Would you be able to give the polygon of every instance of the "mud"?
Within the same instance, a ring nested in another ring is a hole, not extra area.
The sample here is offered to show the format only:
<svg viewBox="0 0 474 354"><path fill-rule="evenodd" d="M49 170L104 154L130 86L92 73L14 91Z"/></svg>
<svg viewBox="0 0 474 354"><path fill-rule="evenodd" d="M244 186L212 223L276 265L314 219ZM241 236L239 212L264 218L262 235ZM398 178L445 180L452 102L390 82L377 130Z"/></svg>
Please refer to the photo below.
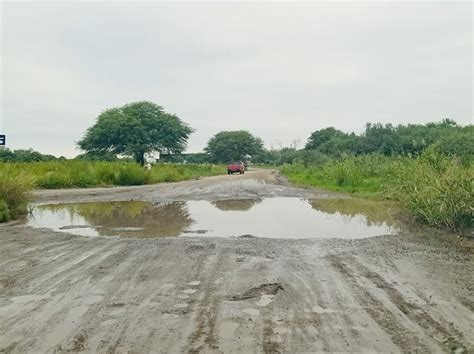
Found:
<svg viewBox="0 0 474 354"><path fill-rule="evenodd" d="M256 287L250 289L241 294L230 297L230 300L235 301L244 300L252 298L259 297L266 295L276 295L279 290L284 290L283 286L278 283L268 283L266 284L262 284Z"/></svg>
<svg viewBox="0 0 474 354"><path fill-rule="evenodd" d="M276 352L280 351L381 352L473 352L474 288L472 284L474 240L423 228L416 231L401 231L399 235L383 236L355 240L337 239L272 239L253 237L218 238L201 236L151 239L84 237L14 223L0 227L0 352ZM339 198L336 194L290 187L279 177L266 170L243 175L225 176L180 183L132 188L38 192L38 203L92 201L131 200L156 202L169 201L236 199L239 194L252 199L282 196L308 198Z"/></svg>

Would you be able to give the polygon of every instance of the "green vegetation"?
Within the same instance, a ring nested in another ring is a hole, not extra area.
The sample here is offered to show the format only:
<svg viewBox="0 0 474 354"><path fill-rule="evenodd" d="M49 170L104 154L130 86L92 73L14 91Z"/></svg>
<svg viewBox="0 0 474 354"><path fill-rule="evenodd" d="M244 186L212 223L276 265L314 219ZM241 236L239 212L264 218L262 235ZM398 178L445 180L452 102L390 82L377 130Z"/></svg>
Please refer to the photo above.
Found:
<svg viewBox="0 0 474 354"><path fill-rule="evenodd" d="M419 158L400 165L386 191L388 196L400 201L407 213L414 218L434 226L456 230L466 228L472 228L474 224L474 195L473 191L474 177L474 164L462 164L459 158L451 158L435 152L428 150Z"/></svg>
<svg viewBox="0 0 474 354"><path fill-rule="evenodd" d="M253 136L253 135L246 131L223 131L218 133L210 139L204 151L209 154L210 160L217 163L224 163L235 162L240 160L244 160L246 155L254 156L263 153L263 143L261 139Z"/></svg>
<svg viewBox="0 0 474 354"><path fill-rule="evenodd" d="M26 150L22 149L15 150L11 150L7 148L0 148L0 162L30 162L47 161L51 161L59 159L53 155L45 155L31 149ZM65 159L64 157L60 157L61 161Z"/></svg>
<svg viewBox="0 0 474 354"><path fill-rule="evenodd" d="M474 162L474 125L462 126L449 119L436 123L400 125L396 126L389 124L367 123L364 132L359 135L343 132L332 127L326 128L313 132L308 139L304 149L298 150L294 146L284 147L278 150L267 150L254 161L274 165L281 165L287 163L295 163L309 166L333 159L338 159L347 156L354 156L373 155L416 157L422 154L426 149L433 149L442 154L459 157L464 164Z"/></svg>
<svg viewBox="0 0 474 354"><path fill-rule="evenodd" d="M359 195L392 199L399 202L408 215L417 220L439 227L444 227L454 230L472 227L474 218L474 195L473 191L474 171L474 165L463 163L460 158L454 158L441 154L433 146L417 158L401 157L391 157L380 155L346 156L340 159L333 159L317 164L306 166L302 164L284 165L279 170L293 182L300 185L320 187L336 191L350 192Z"/></svg>
<svg viewBox="0 0 474 354"><path fill-rule="evenodd" d="M175 115L164 112L162 107L151 102L143 101L128 104L121 107L109 109L99 115L95 124L87 130L86 134L78 144L81 149L89 153L100 154L110 153L115 155L120 154L133 157L136 162L143 165L145 161L145 154L154 152L167 153L179 153L184 152L189 136L194 130Z"/></svg>
<svg viewBox="0 0 474 354"><path fill-rule="evenodd" d="M326 159L318 164L312 164L308 166L299 163L283 165L280 170L284 175L288 176L289 180L295 184L313 186L319 187L335 191L354 193L361 195L373 195L382 191L388 176L393 176L399 165L403 165L410 158L392 158L381 155L366 155L362 156L350 156L340 159Z"/></svg>
<svg viewBox="0 0 474 354"><path fill-rule="evenodd" d="M452 120L446 119L438 123L399 125L395 127L391 124L367 123L364 133L360 135L345 133L332 127L313 132L309 138L305 150L313 150L333 156L340 156L344 154L358 155L375 153L390 156L418 156L431 145L436 145L440 152L461 155L473 154L474 147L474 126L462 127Z"/></svg>
<svg viewBox="0 0 474 354"><path fill-rule="evenodd" d="M294 183L307 186L313 186L365 196L386 198L398 201L407 215L415 219L435 226L456 230L473 227L474 209L473 182L474 178L474 125L462 127L452 120L446 119L438 123L399 125L368 123L364 132L359 135L345 133L332 127L319 130L311 134L304 149L298 150L291 146L277 151L267 151L263 156L263 161L268 164L282 165L280 169Z"/></svg>
<svg viewBox="0 0 474 354"><path fill-rule="evenodd" d="M17 218L27 212L27 206L30 196L30 192L34 186L34 179L29 174L22 170L16 168L12 165L7 165L0 168L0 222L4 222L13 219Z"/></svg>
<svg viewBox="0 0 474 354"><path fill-rule="evenodd" d="M45 188L49 189L60 188L105 186L122 185L120 186L149 184L163 182L172 182L185 180L195 178L201 176L207 176L221 174L225 172L225 168L217 165L205 164L196 165L192 164L162 164L153 166L151 170L147 170L133 162L95 162L76 160L69 160L65 161L43 162L34 163L0 164L0 174L13 173L17 175L24 174L32 177L39 188Z"/></svg>
<svg viewBox="0 0 474 354"><path fill-rule="evenodd" d="M226 168L205 163L210 162L225 163L244 159L245 155L252 155L252 162L280 166L281 172L298 185L313 186L365 196L391 199L398 202L409 216L432 225L456 230L473 227L474 211L473 183L474 177L474 125L462 126L449 119L436 123L399 125L367 123L363 134L346 133L331 127L315 131L310 136L304 148L298 150L295 143L291 146L268 150L264 149L262 140L246 131L221 131L209 140L204 153L182 154L192 129L175 116L164 112L162 107L150 102L138 102L104 111L78 144L86 152L72 160L41 154L32 150L0 150L0 221L11 219L25 212L28 193L34 184L40 188L56 188L131 185L178 181L223 173ZM160 152L164 163L147 170L138 165L145 163L145 153ZM117 154L133 158L137 163L117 158ZM194 164L176 164L176 162L190 162Z"/></svg>

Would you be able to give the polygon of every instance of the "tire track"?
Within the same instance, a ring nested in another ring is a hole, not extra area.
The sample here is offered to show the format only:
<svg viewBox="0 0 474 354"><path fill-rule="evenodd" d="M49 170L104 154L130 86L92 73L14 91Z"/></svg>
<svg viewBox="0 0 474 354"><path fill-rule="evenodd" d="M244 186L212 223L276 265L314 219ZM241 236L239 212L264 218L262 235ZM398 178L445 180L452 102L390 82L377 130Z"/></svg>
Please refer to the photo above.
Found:
<svg viewBox="0 0 474 354"><path fill-rule="evenodd" d="M343 262L342 257L332 255L327 257L334 268L347 277L350 283L359 299L366 307L365 309L378 325L385 329L397 346L406 353L415 349L419 349L425 351L431 351L434 343L438 349L450 350L454 350L458 349L463 351L466 349L461 343L464 338L460 332L452 328L448 329L435 320L424 310L420 307L412 303L407 302L401 293L390 284L379 274L369 269L365 266L358 262L352 257L349 258L345 257ZM362 285L360 279L361 277L369 281L379 289L383 291L387 298L411 323L410 325L414 325L421 328L421 331L416 331L410 330L408 324L400 323L400 316L397 316L393 313L373 294L366 287ZM427 333L431 343L427 345L418 334L423 332Z"/></svg>

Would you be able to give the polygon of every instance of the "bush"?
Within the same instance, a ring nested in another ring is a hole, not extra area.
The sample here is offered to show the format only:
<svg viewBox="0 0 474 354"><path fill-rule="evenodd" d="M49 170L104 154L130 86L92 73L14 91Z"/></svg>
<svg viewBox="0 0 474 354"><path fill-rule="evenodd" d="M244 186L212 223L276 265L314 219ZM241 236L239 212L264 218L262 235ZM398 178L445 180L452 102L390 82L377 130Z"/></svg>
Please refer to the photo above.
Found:
<svg viewBox="0 0 474 354"><path fill-rule="evenodd" d="M146 183L148 179L147 172L144 168L137 164L129 163L130 164L125 164L120 168L117 179L116 184L124 186L129 185L141 185Z"/></svg>
<svg viewBox="0 0 474 354"><path fill-rule="evenodd" d="M11 214L10 216L10 211L7 204L4 200L0 200L0 222L5 222L9 220L10 220Z"/></svg>
<svg viewBox="0 0 474 354"><path fill-rule="evenodd" d="M474 170L472 164L468 166L463 165L459 159L444 156L428 150L418 159L399 167L398 172L389 187L388 192L394 198L400 201L409 215L416 219L434 226L456 230L473 227L474 213L474 196L473 192Z"/></svg>
<svg viewBox="0 0 474 354"><path fill-rule="evenodd" d="M399 201L407 215L415 219L437 227L455 230L472 227L474 218L474 197L473 192L474 170L473 165L454 157L449 157L438 152L436 148L427 149L420 157L415 159L406 157L388 157L380 155L350 156L318 165L306 167L302 165L285 165L279 170L293 182L298 184L321 187L334 190L382 197Z"/></svg>
<svg viewBox="0 0 474 354"><path fill-rule="evenodd" d="M95 161L68 160L64 161L42 162L13 164L5 163L0 163L0 168L9 168L17 172L23 172L35 178L37 187L49 189L58 188L66 188L77 187L81 188L97 186L128 185L139 185L151 183L168 182L172 182L190 179L200 176L206 176L222 174L226 171L224 166L207 164L164 164L154 165L151 171L146 170L141 166L133 162L113 162Z"/></svg>
<svg viewBox="0 0 474 354"><path fill-rule="evenodd" d="M289 177L290 181L299 184L326 188L334 191L356 192L362 194L374 194L382 191L383 187L383 179L391 175L391 171L395 169L397 164L402 158L391 158L380 155L368 155L364 156L346 156L340 159L330 160L317 165L313 165L306 167L300 164L292 165L285 165L280 168L281 172Z"/></svg>
<svg viewBox="0 0 474 354"><path fill-rule="evenodd" d="M3 165L0 169L0 201L2 202L0 208L1 219L5 221L11 218L14 219L26 213L31 190L34 186L34 179L29 176L25 171L16 170L14 166L7 166Z"/></svg>
<svg viewBox="0 0 474 354"><path fill-rule="evenodd" d="M62 174L55 171L48 171L41 176L37 178L37 183L38 187L49 189L62 188L68 187L72 186L72 182L70 180L69 175Z"/></svg>

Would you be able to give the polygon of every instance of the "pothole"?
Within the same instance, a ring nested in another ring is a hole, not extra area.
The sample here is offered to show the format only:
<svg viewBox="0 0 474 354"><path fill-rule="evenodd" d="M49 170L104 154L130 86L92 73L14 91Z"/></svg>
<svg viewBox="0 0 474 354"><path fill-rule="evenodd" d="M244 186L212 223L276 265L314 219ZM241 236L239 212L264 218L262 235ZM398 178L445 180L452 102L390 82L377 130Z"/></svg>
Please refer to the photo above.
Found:
<svg viewBox="0 0 474 354"><path fill-rule="evenodd" d="M391 216L389 208L383 203L355 199L325 200L312 200L276 197L263 199L225 200L216 202L202 201L151 203L136 201L40 205L34 206L27 222L29 226L41 228L50 228L57 231L87 236L119 236L133 238L151 238L185 236L190 237L234 237L245 242L257 242L259 238L338 238L353 239L398 233L398 227Z"/></svg>

